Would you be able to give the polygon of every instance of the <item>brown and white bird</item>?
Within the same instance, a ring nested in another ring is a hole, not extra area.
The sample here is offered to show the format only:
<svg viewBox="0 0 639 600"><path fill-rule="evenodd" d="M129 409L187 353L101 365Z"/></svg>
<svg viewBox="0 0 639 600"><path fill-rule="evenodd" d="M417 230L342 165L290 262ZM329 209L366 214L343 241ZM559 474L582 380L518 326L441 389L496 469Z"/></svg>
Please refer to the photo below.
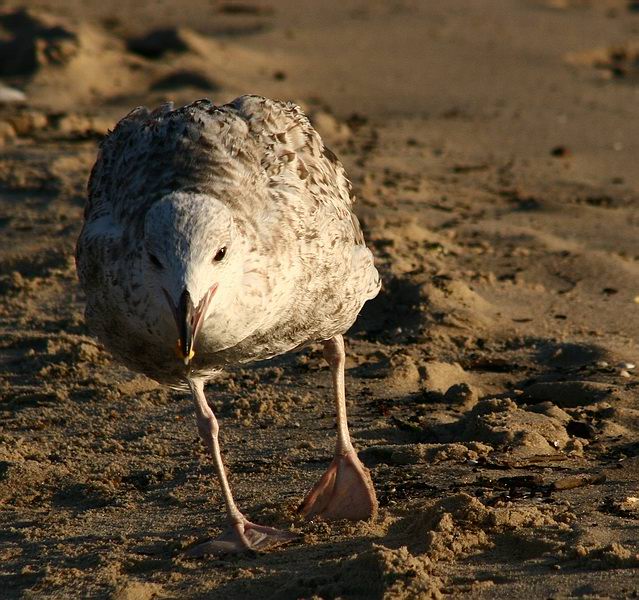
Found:
<svg viewBox="0 0 639 600"><path fill-rule="evenodd" d="M291 538L292 534L249 522L235 505L223 465L218 438L218 423L204 396L204 384L227 365L265 359L320 341L331 370L337 418L336 455L325 474L305 498L301 510L306 517L364 519L375 514L377 503L369 473L360 462L349 438L345 406L343 333L352 325L364 303L377 295L381 283L352 207L351 186L339 161L324 144L298 106L255 96L245 96L219 107L204 99L175 110L169 103L152 112L138 107L121 120L102 145L89 182L84 226L77 243L76 259L78 274L87 299L86 318L90 329L117 358L130 368L171 387L190 390L194 401L198 430L213 459L226 506L229 527L219 538L209 541L199 550L210 553L261 549Z"/></svg>

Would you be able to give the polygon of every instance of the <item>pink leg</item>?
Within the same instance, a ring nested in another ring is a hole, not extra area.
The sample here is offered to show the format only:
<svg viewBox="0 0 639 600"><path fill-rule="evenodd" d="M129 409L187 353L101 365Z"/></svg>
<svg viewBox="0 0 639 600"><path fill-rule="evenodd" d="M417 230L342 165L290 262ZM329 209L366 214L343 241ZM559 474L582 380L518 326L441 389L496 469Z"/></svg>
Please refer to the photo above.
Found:
<svg viewBox="0 0 639 600"><path fill-rule="evenodd" d="M355 520L362 520L374 517L377 511L377 500L369 472L360 462L350 440L347 422L344 380L345 354L343 337L338 335L324 343L324 356L332 370L333 390L337 416L337 439L335 456L328 469L306 497L300 508L300 512L307 518L319 517L328 520L346 519Z"/></svg>
<svg viewBox="0 0 639 600"><path fill-rule="evenodd" d="M229 525L226 531L219 537L189 549L186 554L192 557L196 557L214 554L223 554L265 549L279 545L295 539L296 535L269 527L257 525L247 520L237 507L234 501L224 468L218 440L219 427L216 419L206 400L203 389L203 382L199 380L189 380L195 404L197 424L199 433L212 456L217 476L222 489Z"/></svg>

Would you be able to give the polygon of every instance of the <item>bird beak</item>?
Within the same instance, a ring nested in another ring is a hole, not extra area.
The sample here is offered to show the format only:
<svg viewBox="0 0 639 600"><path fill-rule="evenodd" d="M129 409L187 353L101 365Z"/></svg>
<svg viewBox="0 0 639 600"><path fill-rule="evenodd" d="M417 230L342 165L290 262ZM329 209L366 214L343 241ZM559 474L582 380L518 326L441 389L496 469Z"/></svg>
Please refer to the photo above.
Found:
<svg viewBox="0 0 639 600"><path fill-rule="evenodd" d="M185 288L181 295L177 307L173 302L169 294L164 290L165 295L172 310L178 331L178 339L176 347L176 353L183 362L188 367L195 355L194 346L210 301L217 288L217 284L214 284L208 291L197 306L195 307L191 298L189 291Z"/></svg>
<svg viewBox="0 0 639 600"><path fill-rule="evenodd" d="M177 347L181 358L187 367L194 356L194 333L196 324L195 321L196 311L189 292L186 288L181 295L177 309L176 323L178 328L179 336Z"/></svg>

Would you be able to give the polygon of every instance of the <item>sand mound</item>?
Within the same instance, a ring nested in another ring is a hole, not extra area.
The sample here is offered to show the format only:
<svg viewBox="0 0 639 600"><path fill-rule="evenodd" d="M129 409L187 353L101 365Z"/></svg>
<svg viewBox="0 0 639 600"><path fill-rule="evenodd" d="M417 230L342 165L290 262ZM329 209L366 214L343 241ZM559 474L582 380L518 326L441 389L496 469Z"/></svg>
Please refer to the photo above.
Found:
<svg viewBox="0 0 639 600"><path fill-rule="evenodd" d="M538 555L557 550L559 546L543 536L545 530L568 530L575 517L568 511L554 507L518 506L489 507L470 495L461 493L413 508L410 514L392 525L382 545L377 545L343 563L335 579L337 587L330 592L353 593L352 597L381 598L440 598L445 588L446 574L452 563L496 546L508 552L518 553L524 545L527 552ZM359 587L349 585L350 580L356 582Z"/></svg>
<svg viewBox="0 0 639 600"><path fill-rule="evenodd" d="M442 598L442 580L432 574L432 563L429 558L412 556L406 547L391 549L374 544L371 550L362 553L343 563L338 571L334 590L322 589L320 597L342 597L378 600L403 600L416 599L433 600Z"/></svg>
<svg viewBox="0 0 639 600"><path fill-rule="evenodd" d="M556 382L539 382L527 387L525 391L526 399L533 402L550 401L561 407L574 407L591 404L606 400L617 400L625 393L618 386L598 382L584 381L560 381Z"/></svg>
<svg viewBox="0 0 639 600"><path fill-rule="evenodd" d="M475 405L482 394L482 390L474 384L474 377L466 371L457 363L448 363L437 361L427 361L419 365L420 369L422 390L426 398L432 401L441 401L460 408L468 409Z"/></svg>
<svg viewBox="0 0 639 600"><path fill-rule="evenodd" d="M474 377L463 369L458 363L450 363L439 361L422 361L419 356L413 356L406 351L401 350L391 353L385 372L390 392L397 394L412 394L419 393L427 400L433 402L444 402L462 408L469 408L476 404L482 393L481 389L474 385Z"/></svg>
<svg viewBox="0 0 639 600"><path fill-rule="evenodd" d="M389 363L388 379L390 387L393 391L404 393L412 393L416 392L420 389L422 377L416 361L409 355L403 352L392 354Z"/></svg>
<svg viewBox="0 0 639 600"><path fill-rule="evenodd" d="M590 67L595 69L602 78L609 79L639 81L639 45L634 42L605 47L601 47L580 52L567 53L565 59L569 64L580 67Z"/></svg>
<svg viewBox="0 0 639 600"><path fill-rule="evenodd" d="M138 84L143 70L140 61L126 54L123 44L119 40L84 22L76 25L65 20L27 10L5 13L4 23L10 23L13 36L0 50L5 53L4 68L8 74L26 77L26 92L28 97L36 99L35 104L65 109L93 101L99 97L112 97L134 90ZM68 93L69 89L75 90L73 96Z"/></svg>
<svg viewBox="0 0 639 600"><path fill-rule="evenodd" d="M494 308L483 298L462 281L444 276L438 276L422 286L420 291L422 296L425 300L427 309L432 316L439 324L462 329L471 329L475 332L491 325L494 321Z"/></svg>
<svg viewBox="0 0 639 600"><path fill-rule="evenodd" d="M42 486L51 477L51 473L49 469L42 465L40 461L24 459L15 452L13 452L8 449L0 456L10 458L13 460L0 460L0 482L2 482L0 489L0 502L5 503L18 501L22 491L35 486ZM29 493L28 504L33 499Z"/></svg>
<svg viewBox="0 0 639 600"><path fill-rule="evenodd" d="M134 106L143 102L158 103L169 97L179 102L192 101L198 92L218 92L223 86L229 95L245 93L252 78L274 63L274 57L266 57L238 45L201 35L187 28L152 29L148 34L126 41L84 21L76 23L30 10L22 9L4 13L0 18L0 25L6 32L6 41L0 42L0 74L18 77L28 98L33 98L33 104L55 110L86 109L104 101L121 102L128 98L127 105ZM145 90L155 93L150 102L148 96L142 98Z"/></svg>
<svg viewBox="0 0 639 600"><path fill-rule="evenodd" d="M577 545L574 549L574 555L580 564L589 568L597 568L601 569L614 568L630 568L634 569L639 568L639 553L630 550L619 543L616 542L602 547L586 547L582 545Z"/></svg>
<svg viewBox="0 0 639 600"><path fill-rule="evenodd" d="M458 559L477 549L495 544L492 536L506 531L548 527L567 529L574 518L572 514L564 510L559 511L554 507L520 506L510 505L494 508L485 505L477 499L463 492L425 505L420 508L412 510L411 514L391 527L387 539L392 544L405 544L411 552L428 556L433 561L449 561Z"/></svg>
<svg viewBox="0 0 639 600"><path fill-rule="evenodd" d="M466 444L453 443L447 444L424 444L420 443L404 445L388 445L372 446L359 454L368 463L382 463L394 465L435 464L444 461L452 460L460 462L470 460L476 461L483 456L487 456L493 449L492 447L481 443L470 442Z"/></svg>
<svg viewBox="0 0 639 600"><path fill-rule="evenodd" d="M399 522L389 534L392 539L394 533L405 543L412 552L425 553L434 560L451 560L464 555L475 548L489 544L488 537L482 527L488 527L490 512L480 501L465 494L459 494L431 504Z"/></svg>
<svg viewBox="0 0 639 600"><path fill-rule="evenodd" d="M570 439L561 418L522 409L510 399L488 399L480 402L457 422L450 427L451 433L458 436L460 441L475 441L489 444L497 448L510 450L512 454L519 457L543 454L553 454L559 449L564 448Z"/></svg>
<svg viewBox="0 0 639 600"><path fill-rule="evenodd" d="M3 31L3 40L0 44L0 74L7 76L33 74L38 70L49 65L61 65L66 64L78 53L80 44L77 33L71 29L69 25L58 19L27 9L20 9L15 11L6 11L0 14L0 27Z"/></svg>
<svg viewBox="0 0 639 600"><path fill-rule="evenodd" d="M306 113L314 127L320 134L323 140L329 144L341 144L349 140L352 136L352 132L349 126L345 123L339 120L328 111L317 109L312 109L306 112Z"/></svg>
<svg viewBox="0 0 639 600"><path fill-rule="evenodd" d="M162 587L156 584L148 583L122 578L122 581L117 582L114 586L114 591L109 595L110 600L149 600L162 596Z"/></svg>

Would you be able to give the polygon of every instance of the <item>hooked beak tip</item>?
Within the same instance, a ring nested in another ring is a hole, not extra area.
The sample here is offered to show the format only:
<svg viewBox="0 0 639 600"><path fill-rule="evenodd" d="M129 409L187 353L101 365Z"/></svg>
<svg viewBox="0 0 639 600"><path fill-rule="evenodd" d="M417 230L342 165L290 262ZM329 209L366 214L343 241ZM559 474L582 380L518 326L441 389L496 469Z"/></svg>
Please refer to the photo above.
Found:
<svg viewBox="0 0 639 600"><path fill-rule="evenodd" d="M204 298L199 302L197 307L194 306L189 293L186 287L181 295L177 307L168 292L163 289L166 298L173 313L178 330L179 335L175 350L176 355L188 368L195 355L194 344L210 301L217 288L217 282L208 291Z"/></svg>
<svg viewBox="0 0 639 600"><path fill-rule="evenodd" d="M189 366L189 365L195 354L193 350L191 349L188 355L183 356L183 359L185 366Z"/></svg>
<svg viewBox="0 0 639 600"><path fill-rule="evenodd" d="M182 342L179 338L176 344L175 352L178 358L179 358L183 361L185 366L189 366L190 362L191 362L195 355L193 348L190 348L188 354L184 353Z"/></svg>

